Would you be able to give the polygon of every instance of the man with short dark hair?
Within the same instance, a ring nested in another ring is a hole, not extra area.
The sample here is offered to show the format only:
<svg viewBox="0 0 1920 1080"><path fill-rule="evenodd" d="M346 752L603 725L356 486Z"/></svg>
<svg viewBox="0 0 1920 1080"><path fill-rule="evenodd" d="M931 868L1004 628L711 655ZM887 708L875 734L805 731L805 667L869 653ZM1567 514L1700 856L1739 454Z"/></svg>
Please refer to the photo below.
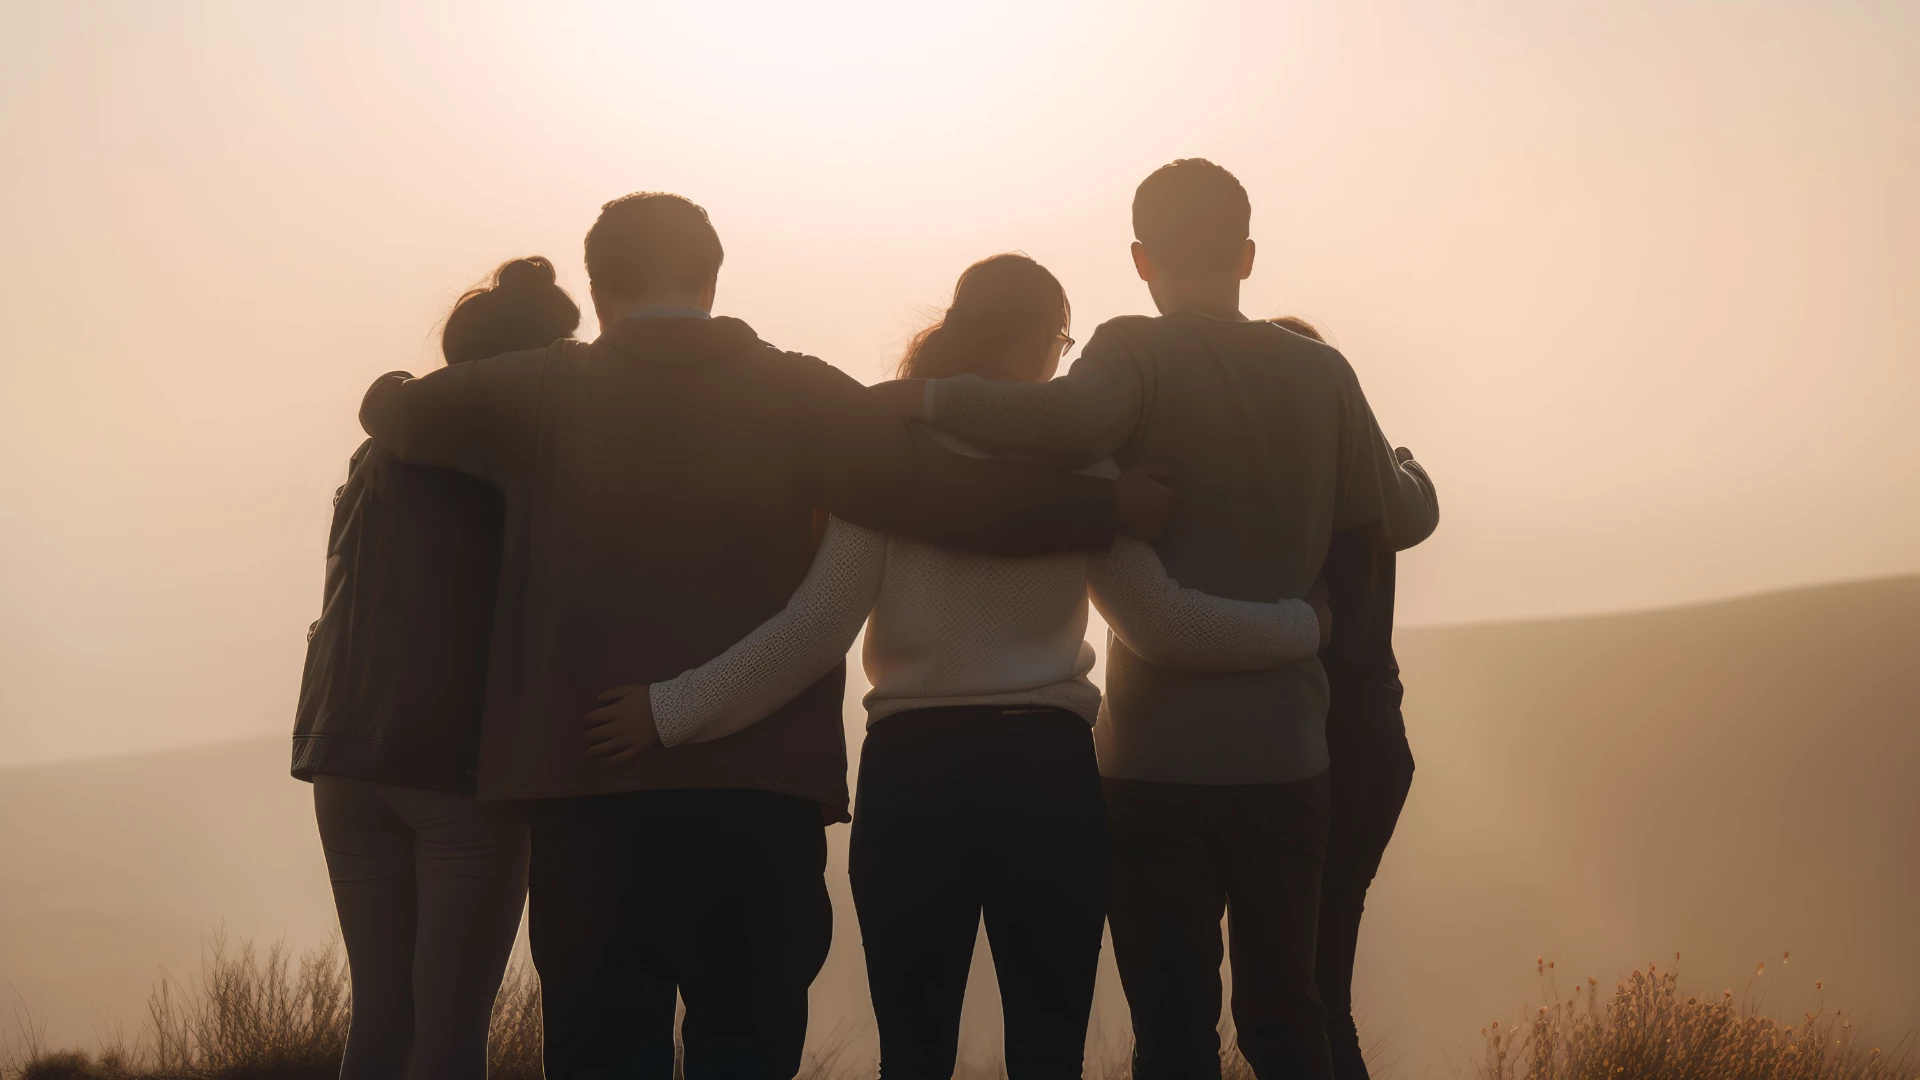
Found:
<svg viewBox="0 0 1920 1080"><path fill-rule="evenodd" d="M997 383L971 377L890 385L879 393L897 410L925 418L983 450L1080 465L1112 455L1123 464L1151 461L1169 468L1181 489L1181 513L1157 547L1171 574L1187 586L1246 601L1303 595L1315 584L1336 529L1392 551L1424 540L1438 522L1433 488L1417 465L1399 461L1379 430L1351 368L1337 350L1240 313L1238 290L1254 264L1249 199L1233 174L1205 159L1183 159L1158 170L1139 185L1133 205L1133 262L1162 316L1117 318L1100 327L1069 374L1044 385ZM1238 1046L1262 1079L1330 1076L1324 1011L1312 981L1321 868L1328 835L1327 677L1316 659L1251 674L1198 674L1156 668L1111 635L1106 695L1096 735L1113 839L1110 926L1135 1028L1134 1075L1141 1080L1219 1076L1220 917L1229 917Z"/></svg>
<svg viewBox="0 0 1920 1080"><path fill-rule="evenodd" d="M739 320L710 317L723 250L704 210L679 196L645 192L608 203L585 241L600 338L458 365L415 380L399 372L374 384L361 410L367 433L404 459L461 469L504 492L505 538L479 768L480 796L523 801L532 827L531 944L542 982L547 1076L671 1076L676 993L685 1003L685 1076L791 1077L801 1064L809 985L827 954L832 921L824 881L824 821L847 820L842 667L757 724L724 739L660 749L645 694L626 694L614 719L584 720L603 688L663 681L713 658L785 606L812 562L815 507L876 530L996 554L1105 548L1117 524L1151 534L1171 515L1171 493L1137 474L1115 482L959 457L876 404L861 385L818 359L774 349Z"/></svg>

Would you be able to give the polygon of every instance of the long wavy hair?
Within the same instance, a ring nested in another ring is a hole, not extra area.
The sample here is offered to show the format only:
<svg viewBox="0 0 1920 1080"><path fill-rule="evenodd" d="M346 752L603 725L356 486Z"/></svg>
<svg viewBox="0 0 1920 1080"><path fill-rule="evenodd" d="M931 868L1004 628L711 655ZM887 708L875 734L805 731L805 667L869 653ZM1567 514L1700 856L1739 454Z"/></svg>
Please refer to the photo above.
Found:
<svg viewBox="0 0 1920 1080"><path fill-rule="evenodd" d="M1040 350L1070 324L1070 307L1063 287L1051 272L1023 253L1005 253L987 257L969 267L958 280L952 300L942 318L913 337L897 369L901 378L935 379L964 374L996 373L995 363L1015 347L1030 341Z"/></svg>

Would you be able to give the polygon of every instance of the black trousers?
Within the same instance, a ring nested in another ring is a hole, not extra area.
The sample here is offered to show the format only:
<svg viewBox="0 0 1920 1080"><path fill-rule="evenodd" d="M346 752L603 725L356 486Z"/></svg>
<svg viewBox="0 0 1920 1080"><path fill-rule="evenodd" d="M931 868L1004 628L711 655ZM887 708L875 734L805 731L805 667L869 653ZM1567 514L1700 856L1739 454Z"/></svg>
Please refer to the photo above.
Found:
<svg viewBox="0 0 1920 1080"><path fill-rule="evenodd" d="M1011 1080L1079 1080L1101 942L1107 895L1107 840L1100 783L1089 725L1076 714L1049 708L951 707L900 713L876 724L864 742L850 851L850 873L881 1044L881 1075L887 1080L948 1079L955 1067L962 1003L976 938L983 915L1003 1001L1006 1070Z"/></svg>
<svg viewBox="0 0 1920 1080"><path fill-rule="evenodd" d="M1113 866L1110 920L1118 969L1129 1001L1135 1036L1133 1075L1137 1080L1218 1080L1222 1067L1217 1029L1221 1005L1222 915L1227 914L1233 974L1232 1010L1239 1048L1260 1080L1324 1079L1331 1076L1325 1012L1313 980L1322 863L1328 836L1328 778L1324 775L1293 784L1209 786L1106 779Z"/></svg>
<svg viewBox="0 0 1920 1080"><path fill-rule="evenodd" d="M800 1067L807 1023L807 990L825 959L831 939L831 909L824 882L825 838L819 805L799 798L751 789L644 792L531 802L530 945L543 990L545 1072L551 1078L673 1077L676 991L687 1007L681 1033L687 1079L733 1078L788 1080Z"/></svg>
<svg viewBox="0 0 1920 1080"><path fill-rule="evenodd" d="M1330 723L1331 779L1331 823L1322 886L1315 979L1328 1015L1327 1029L1336 1080L1369 1080L1352 1011L1353 970L1366 893L1377 872L1410 790L1415 766L1403 729L1341 737L1340 728Z"/></svg>

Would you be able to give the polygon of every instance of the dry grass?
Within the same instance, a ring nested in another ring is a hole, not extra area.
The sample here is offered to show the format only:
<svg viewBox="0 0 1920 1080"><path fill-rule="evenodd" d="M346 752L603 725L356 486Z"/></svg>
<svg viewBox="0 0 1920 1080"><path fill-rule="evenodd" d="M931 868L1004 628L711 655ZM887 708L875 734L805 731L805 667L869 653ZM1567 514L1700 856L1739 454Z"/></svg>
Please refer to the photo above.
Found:
<svg viewBox="0 0 1920 1080"><path fill-rule="evenodd" d="M1482 1080L1831 1080L1906 1080L1920 1072L1911 1062L1911 1043L1905 1038L1886 1052L1863 1038L1850 1017L1840 1013L1806 1013L1798 1023L1787 1024L1757 1013L1752 982L1738 1001L1731 989L1707 998L1683 995L1676 971L1660 971L1652 964L1621 979L1607 998L1592 977L1568 996L1559 993L1547 962L1539 962L1553 1001L1521 1024L1503 1030L1497 1022L1483 1030L1486 1049L1477 1071ZM1764 963L1755 971L1755 981L1766 971Z"/></svg>
<svg viewBox="0 0 1920 1080"><path fill-rule="evenodd" d="M331 1080L338 1075L351 1016L349 979L337 942L295 958L279 943L261 953L250 941L232 947L218 935L209 944L199 981L189 985L165 977L151 990L147 1029L133 1041L120 1036L96 1054L47 1047L44 1026L18 1011L11 1055L0 1056L0 1080ZM538 980L529 963L521 960L510 966L494 1005L489 1043L489 1074L492 1080L541 1080L541 997ZM849 1073L840 1060L850 1038L835 1038L802 1068L802 1080L837 1080Z"/></svg>
<svg viewBox="0 0 1920 1080"><path fill-rule="evenodd" d="M1485 1028L1486 1052L1477 1070L1480 1080L1906 1080L1920 1076L1911 1064L1907 1040L1885 1052L1863 1039L1848 1015L1815 1013L1792 1025L1758 1014L1751 986L1738 1001L1731 990L1709 999L1682 995L1675 971L1634 970L1607 997L1592 979L1563 996L1544 961L1539 965L1553 1001L1520 1024ZM0 1080L320 1080L337 1076L350 1018L349 982L336 944L294 958L279 944L262 953L246 942L232 949L219 937L210 944L198 983L158 982L150 996L148 1025L136 1040L119 1039L95 1055L46 1047L45 1029L18 1015L13 1058L0 1058ZM489 1072L495 1080L539 1080L541 1003L537 978L524 960L510 968L494 1006ZM844 1080L869 1072L843 1059L851 1034L840 1032L802 1068L801 1080ZM1089 1062L1088 1076L1104 1080L1128 1080L1125 1053L1104 1062ZM1222 1080L1253 1080L1244 1059L1229 1047ZM989 1066L964 1070L970 1080L1004 1077L1004 1070Z"/></svg>

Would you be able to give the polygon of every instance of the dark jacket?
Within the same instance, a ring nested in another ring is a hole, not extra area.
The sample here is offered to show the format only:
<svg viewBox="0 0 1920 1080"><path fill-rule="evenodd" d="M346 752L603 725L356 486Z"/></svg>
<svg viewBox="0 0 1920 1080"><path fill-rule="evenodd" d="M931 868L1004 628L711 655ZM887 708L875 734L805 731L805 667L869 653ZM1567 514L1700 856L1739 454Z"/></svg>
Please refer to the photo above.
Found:
<svg viewBox="0 0 1920 1080"><path fill-rule="evenodd" d="M369 440L351 459L347 483L337 492L329 542L322 614L311 628L293 740L292 775L304 780L327 774L442 791L473 792L496 585L499 572L503 506L498 492L457 472L402 462Z"/></svg>
<svg viewBox="0 0 1920 1080"><path fill-rule="evenodd" d="M370 389L361 416L369 434L407 460L456 468L500 488L506 499L505 547L479 770L482 798L546 798L665 788L751 788L801 796L841 810L848 805L840 667L764 720L728 738L649 752L617 765L585 754L581 718L607 688L665 680L718 655L783 608L810 568L816 505L869 528L986 552L1023 553L1107 547L1113 534L1113 482L958 457L875 403L859 383L818 359L777 350L735 319L657 318L617 322L592 344L575 342L448 367L417 379L389 375Z"/></svg>
<svg viewBox="0 0 1920 1080"><path fill-rule="evenodd" d="M1368 537L1352 531L1333 533L1322 574L1329 590L1333 635L1319 656L1329 683L1328 740L1336 758L1343 747L1376 745L1383 741L1404 740L1405 730L1401 710L1403 693L1399 669L1392 645L1396 564L1394 552L1380 550Z"/></svg>

